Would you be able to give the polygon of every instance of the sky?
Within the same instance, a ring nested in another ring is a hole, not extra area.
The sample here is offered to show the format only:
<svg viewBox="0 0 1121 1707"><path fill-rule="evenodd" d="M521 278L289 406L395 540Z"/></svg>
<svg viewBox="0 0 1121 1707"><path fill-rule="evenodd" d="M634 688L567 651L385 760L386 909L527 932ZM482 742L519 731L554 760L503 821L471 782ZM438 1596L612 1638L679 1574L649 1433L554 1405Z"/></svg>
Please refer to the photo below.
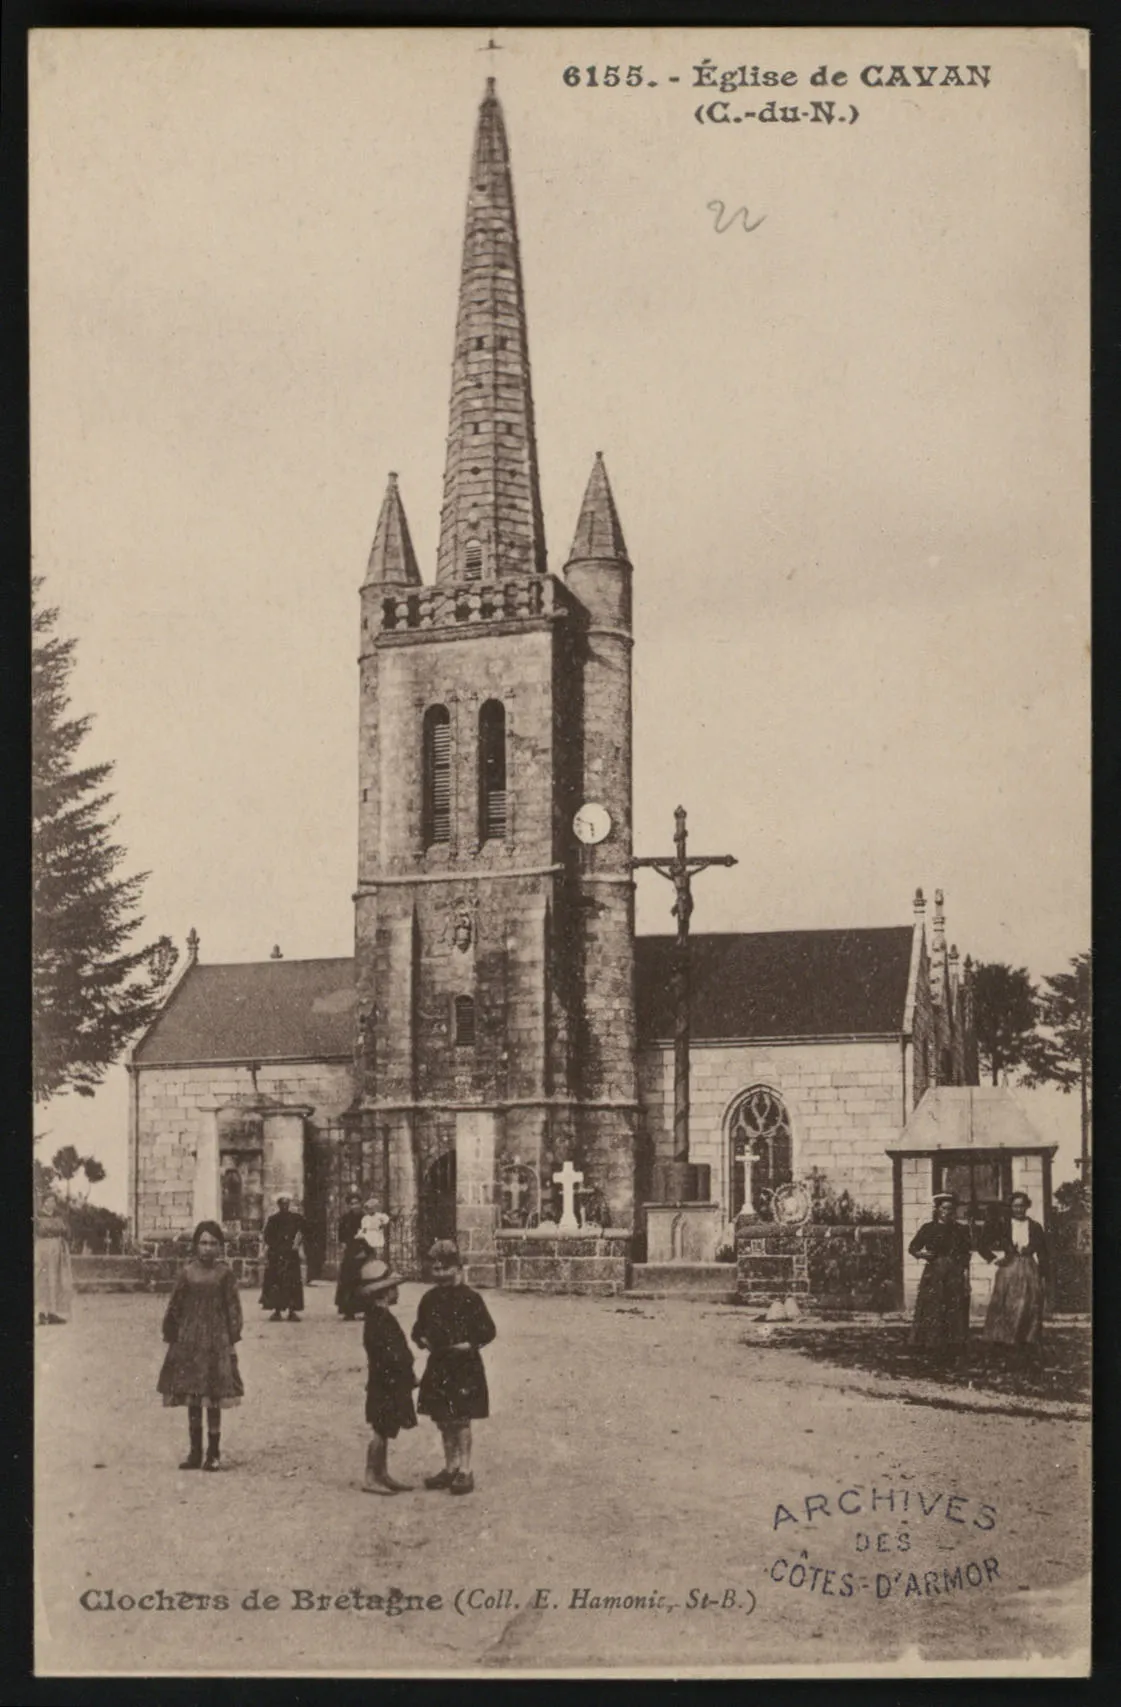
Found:
<svg viewBox="0 0 1121 1707"><path fill-rule="evenodd" d="M95 717L85 756L110 760L127 870L147 870L145 939L197 929L206 962L350 954L355 867L358 592L388 471L396 470L424 577L433 576L470 140L486 74L496 75L512 147L550 567L563 565L595 452L603 450L635 573L635 851L668 849L676 804L688 807L693 851L736 854L739 864L698 881L695 930L753 930L909 923L914 887L945 889L948 935L963 953L1053 973L1090 942L1087 73L1076 31L906 31L504 31L493 53L479 31L37 31L31 41L32 524L34 565L77 648L72 706ZM93 1102L60 1097L39 1114L45 1152L72 1141L110 1169L94 1199L120 1207L125 1195L125 1073L117 1067ZM988 87L866 87L862 66L988 64ZM1066 1178L1077 1150L1077 1100L1042 1091L1025 1097ZM735 92L694 86L702 62L796 72L798 85ZM772 97L844 102L845 124L749 120ZM639 930L671 930L666 887L654 875L639 880ZM699 103L723 98L741 123L695 118ZM642 85L604 85L611 64L641 66ZM808 85L819 65L848 73L843 89Z"/></svg>

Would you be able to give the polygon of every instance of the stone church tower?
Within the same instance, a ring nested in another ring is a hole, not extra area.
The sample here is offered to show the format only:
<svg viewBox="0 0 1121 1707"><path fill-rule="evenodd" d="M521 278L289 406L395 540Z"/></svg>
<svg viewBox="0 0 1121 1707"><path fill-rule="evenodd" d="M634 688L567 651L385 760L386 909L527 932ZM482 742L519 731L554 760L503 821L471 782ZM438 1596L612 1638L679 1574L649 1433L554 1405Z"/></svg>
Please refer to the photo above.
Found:
<svg viewBox="0 0 1121 1707"><path fill-rule="evenodd" d="M434 583L422 580L395 476L390 476L362 589L358 879L356 909L358 1122L368 1144L372 1176L395 1208L417 1213L419 1241L456 1232L476 1274L485 1279L503 1201L535 1192L543 1220L553 1212L552 1173L569 1159L606 1201L613 1227L632 1227L637 1116L631 770L631 569L602 458L594 463L563 576L547 571L521 269L509 156L502 112L490 78L479 114L469 182L439 543Z"/></svg>

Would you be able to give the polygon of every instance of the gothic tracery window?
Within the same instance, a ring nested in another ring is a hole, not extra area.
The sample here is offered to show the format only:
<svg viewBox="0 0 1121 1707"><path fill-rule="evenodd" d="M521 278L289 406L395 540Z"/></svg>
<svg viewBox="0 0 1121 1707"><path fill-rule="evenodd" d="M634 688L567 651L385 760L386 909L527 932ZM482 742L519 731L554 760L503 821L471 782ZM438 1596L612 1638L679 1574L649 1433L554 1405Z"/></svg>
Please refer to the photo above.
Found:
<svg viewBox="0 0 1121 1707"><path fill-rule="evenodd" d="M747 1207L756 1213L767 1213L771 1192L792 1179L792 1131L788 1112L781 1096L769 1086L755 1085L743 1093L734 1106L728 1124L729 1138L731 1194L730 1212L732 1219Z"/></svg>

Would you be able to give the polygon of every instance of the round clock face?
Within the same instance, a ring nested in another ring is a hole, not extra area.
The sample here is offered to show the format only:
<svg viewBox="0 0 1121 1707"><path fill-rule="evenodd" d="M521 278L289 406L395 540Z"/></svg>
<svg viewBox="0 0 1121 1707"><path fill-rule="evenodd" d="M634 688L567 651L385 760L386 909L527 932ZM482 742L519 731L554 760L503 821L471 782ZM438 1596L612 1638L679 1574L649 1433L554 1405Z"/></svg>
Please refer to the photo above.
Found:
<svg viewBox="0 0 1121 1707"><path fill-rule="evenodd" d="M579 840L586 844L596 844L602 842L610 832L612 825L611 817L607 809L600 804L592 802L583 805L576 813L573 822L574 831Z"/></svg>

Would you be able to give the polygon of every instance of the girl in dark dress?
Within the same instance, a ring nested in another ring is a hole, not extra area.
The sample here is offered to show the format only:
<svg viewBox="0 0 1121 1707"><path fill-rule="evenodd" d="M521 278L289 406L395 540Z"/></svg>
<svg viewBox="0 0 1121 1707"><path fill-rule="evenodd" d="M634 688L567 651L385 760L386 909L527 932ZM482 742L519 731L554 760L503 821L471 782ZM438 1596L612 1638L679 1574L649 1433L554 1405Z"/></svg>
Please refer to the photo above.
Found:
<svg viewBox="0 0 1121 1707"><path fill-rule="evenodd" d="M355 1292L365 1308L364 1344L368 1367L366 1417L373 1433L368 1448L363 1491L387 1496L409 1490L409 1485L396 1481L387 1471L388 1440L395 1439L402 1428L415 1428L417 1420L411 1392L416 1384L413 1358L403 1331L390 1311L397 1301L400 1277L378 1258L368 1258L362 1262Z"/></svg>
<svg viewBox="0 0 1121 1707"><path fill-rule="evenodd" d="M493 1341L497 1330L479 1293L463 1283L462 1264L458 1249L451 1240L438 1240L428 1254L435 1286L422 1296L412 1334L413 1342L430 1352L419 1390L418 1411L431 1417L440 1430L445 1454L445 1469L424 1479L428 1489L447 1489L455 1495L473 1492L471 1421L489 1415L489 1395L479 1348Z"/></svg>
<svg viewBox="0 0 1121 1707"><path fill-rule="evenodd" d="M358 1277L366 1251L357 1241L362 1218L361 1194L355 1190L348 1193L346 1210L338 1222L338 1239L340 1259L335 1298L335 1308L344 1319L352 1321L362 1308L362 1302L356 1291Z"/></svg>
<svg viewBox="0 0 1121 1707"><path fill-rule="evenodd" d="M1026 1214L1032 1202L1026 1193L1014 1192L1009 1202L1008 1216L997 1235L986 1240L981 1249L982 1257L998 1264L982 1337L989 1342L1013 1349L1020 1357L1040 1354L1046 1285L1050 1278L1050 1255L1047 1238L1041 1225Z"/></svg>
<svg viewBox="0 0 1121 1707"><path fill-rule="evenodd" d="M912 1326L912 1344L937 1356L964 1354L968 1341L970 1296L969 1273L971 1242L968 1230L954 1219L956 1200L952 1193L940 1193L933 1198L933 1220L923 1224L909 1245L910 1255L924 1260L925 1265L920 1282Z"/></svg>
<svg viewBox="0 0 1121 1707"><path fill-rule="evenodd" d="M301 1242L306 1246L307 1227L303 1217L291 1211L291 1198L281 1193L277 1198L277 1210L265 1223L263 1239L266 1251L266 1266L260 1303L262 1307L272 1311L271 1321L281 1321L281 1312L287 1310L288 1321L297 1321L304 1305L300 1260Z"/></svg>
<svg viewBox="0 0 1121 1707"><path fill-rule="evenodd" d="M196 1227L192 1241L192 1255L177 1280L163 1320L163 1336L169 1347L156 1385L165 1406L187 1406L190 1450L180 1469L220 1470L220 1409L239 1404L244 1392L234 1347L242 1335L242 1313L235 1277L227 1264L218 1260L224 1239L219 1224L205 1220ZM207 1449L205 1463L202 1452L202 1408L207 1408Z"/></svg>

